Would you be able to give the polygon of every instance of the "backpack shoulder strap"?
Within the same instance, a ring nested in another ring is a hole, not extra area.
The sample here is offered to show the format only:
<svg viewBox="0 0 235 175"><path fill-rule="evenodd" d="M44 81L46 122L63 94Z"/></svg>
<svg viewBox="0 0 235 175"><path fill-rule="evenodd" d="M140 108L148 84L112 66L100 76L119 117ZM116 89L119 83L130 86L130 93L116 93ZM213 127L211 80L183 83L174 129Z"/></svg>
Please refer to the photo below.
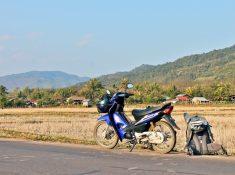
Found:
<svg viewBox="0 0 235 175"><path fill-rule="evenodd" d="M187 148L188 147L190 142L192 138L193 133L192 132L192 131L187 124L186 135L186 143L185 148Z"/></svg>

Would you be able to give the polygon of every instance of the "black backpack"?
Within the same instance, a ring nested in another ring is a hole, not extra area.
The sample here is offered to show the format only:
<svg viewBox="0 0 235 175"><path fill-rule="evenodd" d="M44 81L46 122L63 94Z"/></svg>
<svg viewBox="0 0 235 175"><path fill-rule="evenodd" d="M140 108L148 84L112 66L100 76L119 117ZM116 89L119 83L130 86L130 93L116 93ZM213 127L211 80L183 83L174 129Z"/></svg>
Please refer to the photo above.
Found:
<svg viewBox="0 0 235 175"><path fill-rule="evenodd" d="M185 113L184 114L184 118L187 124L186 135L186 145L185 147L188 155L200 155L217 154L221 153L222 154L227 154L226 150L221 145L214 143L213 144L214 140L213 135L211 131L211 126L205 118L200 116L190 116L189 114Z"/></svg>

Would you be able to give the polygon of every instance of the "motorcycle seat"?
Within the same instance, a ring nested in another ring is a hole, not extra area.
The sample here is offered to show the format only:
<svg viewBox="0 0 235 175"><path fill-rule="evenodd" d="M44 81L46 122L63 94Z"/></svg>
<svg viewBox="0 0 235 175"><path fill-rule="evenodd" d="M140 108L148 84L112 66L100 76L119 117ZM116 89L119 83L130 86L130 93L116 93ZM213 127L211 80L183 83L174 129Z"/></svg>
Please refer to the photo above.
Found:
<svg viewBox="0 0 235 175"><path fill-rule="evenodd" d="M155 112L159 111L164 109L170 105L172 104L169 103L167 104L166 104L163 106L150 107L150 106L145 109L136 109L132 110L132 114L137 121L139 120L144 116L152 113Z"/></svg>

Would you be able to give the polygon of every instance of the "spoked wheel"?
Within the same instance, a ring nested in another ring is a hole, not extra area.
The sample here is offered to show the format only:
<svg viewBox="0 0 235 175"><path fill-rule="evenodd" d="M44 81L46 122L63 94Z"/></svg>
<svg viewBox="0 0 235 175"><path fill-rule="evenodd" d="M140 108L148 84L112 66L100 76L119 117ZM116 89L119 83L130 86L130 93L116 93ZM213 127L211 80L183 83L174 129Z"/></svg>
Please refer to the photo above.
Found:
<svg viewBox="0 0 235 175"><path fill-rule="evenodd" d="M112 149L117 145L118 141L118 137L113 127L108 125L105 121L98 121L96 125L94 131L94 137L97 143L98 144L103 147L105 148Z"/></svg>
<svg viewBox="0 0 235 175"><path fill-rule="evenodd" d="M164 121L160 121L158 122L157 122L153 125L155 126L153 130L152 128L152 131L158 132L159 137L161 137L161 143L156 144L152 144L152 148L157 152L163 154L170 152L174 147L176 143L176 133L172 127L171 125Z"/></svg>

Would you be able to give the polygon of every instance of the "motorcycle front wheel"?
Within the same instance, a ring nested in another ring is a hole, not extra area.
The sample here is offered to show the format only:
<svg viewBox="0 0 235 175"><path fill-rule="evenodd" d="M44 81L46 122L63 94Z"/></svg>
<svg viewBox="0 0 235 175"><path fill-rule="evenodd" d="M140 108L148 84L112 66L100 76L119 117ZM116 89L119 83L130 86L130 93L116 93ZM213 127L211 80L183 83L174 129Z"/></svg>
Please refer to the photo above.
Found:
<svg viewBox="0 0 235 175"><path fill-rule="evenodd" d="M117 135L113 127L109 125L104 121L98 121L95 126L94 131L94 138L97 144L105 148L112 149L117 145L118 141L119 140Z"/></svg>
<svg viewBox="0 0 235 175"><path fill-rule="evenodd" d="M163 139L162 143L156 144L152 144L152 149L158 153L164 154L168 153L175 147L176 141L176 133L172 126L168 123L164 121L159 121L155 123L154 124L154 128L151 129L151 131L160 132L163 136L164 139Z"/></svg>

